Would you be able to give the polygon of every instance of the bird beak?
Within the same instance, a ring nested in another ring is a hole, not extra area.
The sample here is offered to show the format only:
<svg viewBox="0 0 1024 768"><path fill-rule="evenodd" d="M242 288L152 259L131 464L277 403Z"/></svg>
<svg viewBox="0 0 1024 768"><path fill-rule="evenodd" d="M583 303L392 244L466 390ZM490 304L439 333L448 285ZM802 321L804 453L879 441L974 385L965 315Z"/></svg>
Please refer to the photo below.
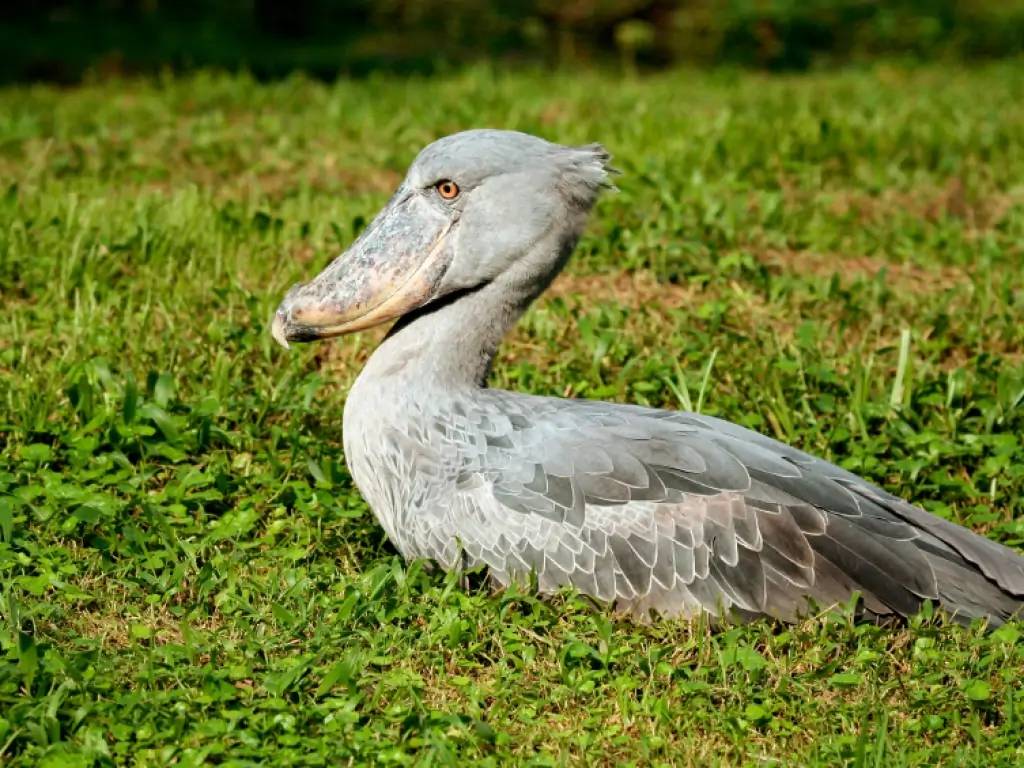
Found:
<svg viewBox="0 0 1024 768"><path fill-rule="evenodd" d="M310 282L294 286L287 294L276 312L271 328L274 339L287 349L289 343L324 339L369 328L396 318L422 305L431 299L448 266L447 250L444 246L454 220L419 192L402 187L357 240Z"/></svg>

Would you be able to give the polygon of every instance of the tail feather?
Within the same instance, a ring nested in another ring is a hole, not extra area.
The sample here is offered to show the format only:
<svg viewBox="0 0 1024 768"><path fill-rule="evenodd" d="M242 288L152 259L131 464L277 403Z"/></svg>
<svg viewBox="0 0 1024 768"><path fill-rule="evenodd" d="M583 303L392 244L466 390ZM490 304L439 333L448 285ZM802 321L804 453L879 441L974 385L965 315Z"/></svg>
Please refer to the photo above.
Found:
<svg viewBox="0 0 1024 768"><path fill-rule="evenodd" d="M996 627L1016 616L1020 616L1024 601L1020 597L1009 594L968 563L959 564L947 558L929 554L928 558L936 576L941 607L957 621L968 623L976 619L986 619L991 627Z"/></svg>
<svg viewBox="0 0 1024 768"><path fill-rule="evenodd" d="M916 528L921 534L915 541L916 547L934 571L939 602L946 611L963 623L979 618L987 619L993 627L1013 618L1024 618L1024 557L1010 548L926 511L873 487L847 485L857 494L869 499Z"/></svg>

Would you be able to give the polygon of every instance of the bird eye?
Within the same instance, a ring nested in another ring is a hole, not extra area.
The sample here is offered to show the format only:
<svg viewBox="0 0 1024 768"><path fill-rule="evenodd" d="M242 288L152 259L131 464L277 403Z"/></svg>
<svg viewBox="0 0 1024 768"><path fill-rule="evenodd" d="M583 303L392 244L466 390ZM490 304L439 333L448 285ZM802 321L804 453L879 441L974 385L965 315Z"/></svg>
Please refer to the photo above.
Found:
<svg viewBox="0 0 1024 768"><path fill-rule="evenodd" d="M442 198L446 200L452 200L458 196L460 192L458 185L454 182L448 179L439 181L435 185L435 187Z"/></svg>

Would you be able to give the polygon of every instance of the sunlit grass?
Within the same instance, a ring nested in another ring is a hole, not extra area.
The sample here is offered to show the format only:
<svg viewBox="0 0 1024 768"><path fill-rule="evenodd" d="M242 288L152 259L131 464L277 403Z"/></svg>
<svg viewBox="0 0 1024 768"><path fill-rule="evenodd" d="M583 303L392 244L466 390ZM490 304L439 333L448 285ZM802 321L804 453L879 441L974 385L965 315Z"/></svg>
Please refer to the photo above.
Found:
<svg viewBox="0 0 1024 768"><path fill-rule="evenodd" d="M889 69L783 78L683 71L625 83L590 75L499 75L483 70L440 79L317 84L299 78L268 85L224 75L0 91L0 762L13 765L442 763L1009 765L1024 761L1019 626L989 634L921 619L903 630L856 626L837 614L789 628L764 622L719 633L675 621L638 628L566 596L547 603L525 594L496 595L399 560L349 479L341 448L344 393L379 337L369 334L285 353L271 342L266 323L284 291L335 255L375 213L421 144L469 126L509 126L565 142L602 141L614 153L619 191L604 198L568 272L527 316L499 355L492 383L525 391L699 409L743 423L835 461L930 509L1014 546L1024 541L1024 145L1024 67Z"/></svg>

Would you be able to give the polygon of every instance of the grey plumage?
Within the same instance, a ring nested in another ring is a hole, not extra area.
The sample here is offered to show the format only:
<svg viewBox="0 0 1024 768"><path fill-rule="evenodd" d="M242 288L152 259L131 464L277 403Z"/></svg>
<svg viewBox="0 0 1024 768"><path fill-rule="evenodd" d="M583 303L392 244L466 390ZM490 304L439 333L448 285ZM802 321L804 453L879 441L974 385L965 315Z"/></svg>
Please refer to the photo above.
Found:
<svg viewBox="0 0 1024 768"><path fill-rule="evenodd" d="M310 284L290 291L275 321L275 336L292 341L343 333L387 303L402 307L400 320L369 361L348 396L344 421L344 447L353 476L394 544L407 558L426 557L449 569L483 565L499 585L535 577L542 592L572 587L637 616L769 616L792 621L811 607L846 604L856 591L867 616L907 616L931 599L962 621L982 617L997 625L1020 610L1024 593L1024 560L1014 551L928 513L825 461L728 422L706 416L583 400L563 400L488 389L482 385L502 335L563 266L606 179L607 153L595 145L571 149L512 132L478 131L445 138L421 152L392 203L373 225L385 232L415 231L416 220L401 212L418 208L431 233L443 232L431 250L430 277L412 292L406 273L422 274L414 251L404 250L385 272L401 287L379 299L366 254L380 254L365 237ZM440 178L457 181L461 196L450 202L431 192ZM357 283L359 313L345 304Z"/></svg>
<svg viewBox="0 0 1024 768"><path fill-rule="evenodd" d="M346 419L346 446L367 463L353 467L356 474L399 479L407 496L390 501L405 507L394 519L392 538L407 557L427 557L448 568L485 565L497 582L525 581L533 571L543 592L571 586L644 618L650 610L666 615L769 615L791 621L809 608L809 600L823 607L847 602L854 590L862 594L865 608L878 616L915 613L928 598L966 619L985 617L1000 623L1019 608L1024 575L1018 555L957 526L920 525L924 512L830 464L736 426L710 417L594 402L534 397L481 389L470 399L461 394L455 403L432 397L422 403L406 398L403 428L391 428L377 451L361 439L360 418ZM987 577L970 555L980 549L1004 566ZM365 491L375 503L373 481Z"/></svg>

